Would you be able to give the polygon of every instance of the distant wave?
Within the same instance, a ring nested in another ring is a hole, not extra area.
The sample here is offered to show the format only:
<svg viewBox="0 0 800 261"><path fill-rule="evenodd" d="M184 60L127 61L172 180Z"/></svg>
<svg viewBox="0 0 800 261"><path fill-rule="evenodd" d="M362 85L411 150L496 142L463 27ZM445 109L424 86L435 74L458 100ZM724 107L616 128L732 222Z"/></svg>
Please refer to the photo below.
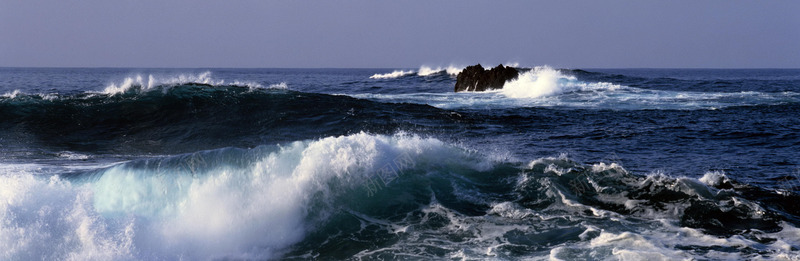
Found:
<svg viewBox="0 0 800 261"><path fill-rule="evenodd" d="M416 72L412 70L407 71L401 70L396 70L390 73L380 74L375 74L369 77L372 79L388 79L397 78L408 75L412 75Z"/></svg>
<svg viewBox="0 0 800 261"><path fill-rule="evenodd" d="M211 77L211 72L206 71L202 73L194 75L188 74L165 76L146 75L148 76L139 75L127 77L120 83L111 83L103 89L103 93L113 95L135 90L149 90L161 86L176 86L191 83L218 86L225 85L240 86L244 86L252 88L263 88L262 84L251 82L244 82L236 81L227 83L223 80L216 80ZM285 83L282 85L274 85L277 87L285 87Z"/></svg>
<svg viewBox="0 0 800 261"><path fill-rule="evenodd" d="M289 88L286 82L280 82L282 83L272 84L267 87L267 89L289 89Z"/></svg>
<svg viewBox="0 0 800 261"><path fill-rule="evenodd" d="M639 110L646 109L711 110L736 106L772 105L792 103L800 103L800 93L788 91L784 92L708 92L665 90L632 87L603 81L586 81L575 76L588 73L580 70L568 70L554 69L548 66L539 66L524 72L516 79L506 83L503 89L481 92L465 92L455 93L449 88L440 92L389 94L377 94L369 93L349 94L353 97L393 102L425 104L444 109L472 108L476 109L487 108L543 107L585 108L624 110Z"/></svg>
<svg viewBox="0 0 800 261"><path fill-rule="evenodd" d="M418 75L421 76L429 76L441 73L443 72L449 75L454 76L458 75L465 67L459 66L449 65L451 66L443 67L438 67L432 68L434 67L423 66L419 68Z"/></svg>
<svg viewBox="0 0 800 261"><path fill-rule="evenodd" d="M171 88L191 86L199 86L217 88L220 90L227 90L231 87L242 87L250 90L259 89L269 89L288 90L289 86L286 82L282 82L271 84L265 87L260 83L249 81L229 81L213 79L210 72L205 72L198 74L162 75L138 75L126 77L120 82L115 82L109 83L101 92L89 91L76 95L66 95L55 93L28 93L18 90L11 91L0 95L0 99L30 99L28 98L47 100L92 98L107 95L112 96L124 94L132 94L136 95L154 91L158 91L165 94Z"/></svg>
<svg viewBox="0 0 800 261"><path fill-rule="evenodd" d="M0 97L9 98L11 98L12 99L17 97L21 92L18 90L14 90L14 91L7 93L6 93L1 96Z"/></svg>
<svg viewBox="0 0 800 261"><path fill-rule="evenodd" d="M396 70L389 73L379 74L375 74L369 77L372 79L391 79L415 75L423 77L438 75L444 73L451 76L455 76L462 71L465 67L460 66L450 65L446 67L432 67L423 65L417 70Z"/></svg>
<svg viewBox="0 0 800 261"><path fill-rule="evenodd" d="M411 115L433 115L446 123L448 118L438 116L438 109L422 105L386 104L344 96L301 92L287 89L287 83L272 84L264 88L252 89L244 86L187 83L178 85L158 85L146 91L129 91L111 94L88 92L73 94L25 94L18 92L0 98L0 140L13 139L19 142L35 142L42 146L53 146L59 150L82 151L88 148L93 151L109 150L113 153L184 152L223 146L251 146L255 143L271 139L309 135L330 134L342 134L351 129L378 131L397 128L397 124L391 121L375 120L387 115L397 119Z"/></svg>

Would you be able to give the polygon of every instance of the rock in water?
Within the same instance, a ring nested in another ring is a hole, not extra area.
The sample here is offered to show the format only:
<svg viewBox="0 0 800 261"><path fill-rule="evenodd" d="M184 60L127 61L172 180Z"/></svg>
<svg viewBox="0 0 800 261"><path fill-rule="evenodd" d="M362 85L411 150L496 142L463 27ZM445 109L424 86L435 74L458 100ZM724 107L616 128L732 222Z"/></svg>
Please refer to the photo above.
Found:
<svg viewBox="0 0 800 261"><path fill-rule="evenodd" d="M515 79L519 76L519 72L515 68L502 65L502 64L487 71L479 63L478 65L468 66L458 74L454 92L467 91L483 91L503 88L503 86L507 81Z"/></svg>

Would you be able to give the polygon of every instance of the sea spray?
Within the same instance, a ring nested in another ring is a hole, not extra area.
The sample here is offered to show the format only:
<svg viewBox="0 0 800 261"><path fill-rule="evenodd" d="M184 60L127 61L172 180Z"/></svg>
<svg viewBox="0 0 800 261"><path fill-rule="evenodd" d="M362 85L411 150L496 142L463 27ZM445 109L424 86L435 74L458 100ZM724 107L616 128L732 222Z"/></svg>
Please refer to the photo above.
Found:
<svg viewBox="0 0 800 261"><path fill-rule="evenodd" d="M530 71L523 73L516 79L506 83L500 92L506 96L512 98L536 98L550 96L580 90L604 90L613 91L621 87L613 84L605 83L591 83L580 81L574 76L565 74L548 66L543 66L534 68Z"/></svg>

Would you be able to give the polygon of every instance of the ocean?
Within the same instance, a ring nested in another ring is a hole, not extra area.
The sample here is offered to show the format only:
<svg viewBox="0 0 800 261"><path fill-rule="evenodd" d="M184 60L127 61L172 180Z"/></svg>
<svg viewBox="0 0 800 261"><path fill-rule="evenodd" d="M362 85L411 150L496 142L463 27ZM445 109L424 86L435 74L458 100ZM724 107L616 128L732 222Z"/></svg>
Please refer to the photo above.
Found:
<svg viewBox="0 0 800 261"><path fill-rule="evenodd" d="M103 68L0 68L0 260L330 260L439 259L462 260L717 260L721 259L800 260L800 69L561 69L544 66L529 67L500 91L453 93L459 66L393 69L165 69Z"/></svg>

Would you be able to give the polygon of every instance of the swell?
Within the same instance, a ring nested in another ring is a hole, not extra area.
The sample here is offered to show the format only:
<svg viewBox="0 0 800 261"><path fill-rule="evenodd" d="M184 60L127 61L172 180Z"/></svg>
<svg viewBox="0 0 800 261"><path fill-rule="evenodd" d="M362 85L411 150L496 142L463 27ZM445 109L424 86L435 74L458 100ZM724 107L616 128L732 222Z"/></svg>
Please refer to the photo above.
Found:
<svg viewBox="0 0 800 261"><path fill-rule="evenodd" d="M385 104L342 96L301 92L280 88L261 89L234 85L213 85L198 83L185 83L176 85L151 87L143 89L136 84L122 92L104 93L82 93L71 95L38 95L18 94L0 99L0 138L17 143L75 151L86 151L94 153L177 153L229 146L250 147L263 144L345 134L362 130L380 133L392 132L406 128L406 121L418 122L415 126L426 126L425 122L431 121L429 126L442 125L446 127L451 118L448 114L426 105L401 104Z"/></svg>

